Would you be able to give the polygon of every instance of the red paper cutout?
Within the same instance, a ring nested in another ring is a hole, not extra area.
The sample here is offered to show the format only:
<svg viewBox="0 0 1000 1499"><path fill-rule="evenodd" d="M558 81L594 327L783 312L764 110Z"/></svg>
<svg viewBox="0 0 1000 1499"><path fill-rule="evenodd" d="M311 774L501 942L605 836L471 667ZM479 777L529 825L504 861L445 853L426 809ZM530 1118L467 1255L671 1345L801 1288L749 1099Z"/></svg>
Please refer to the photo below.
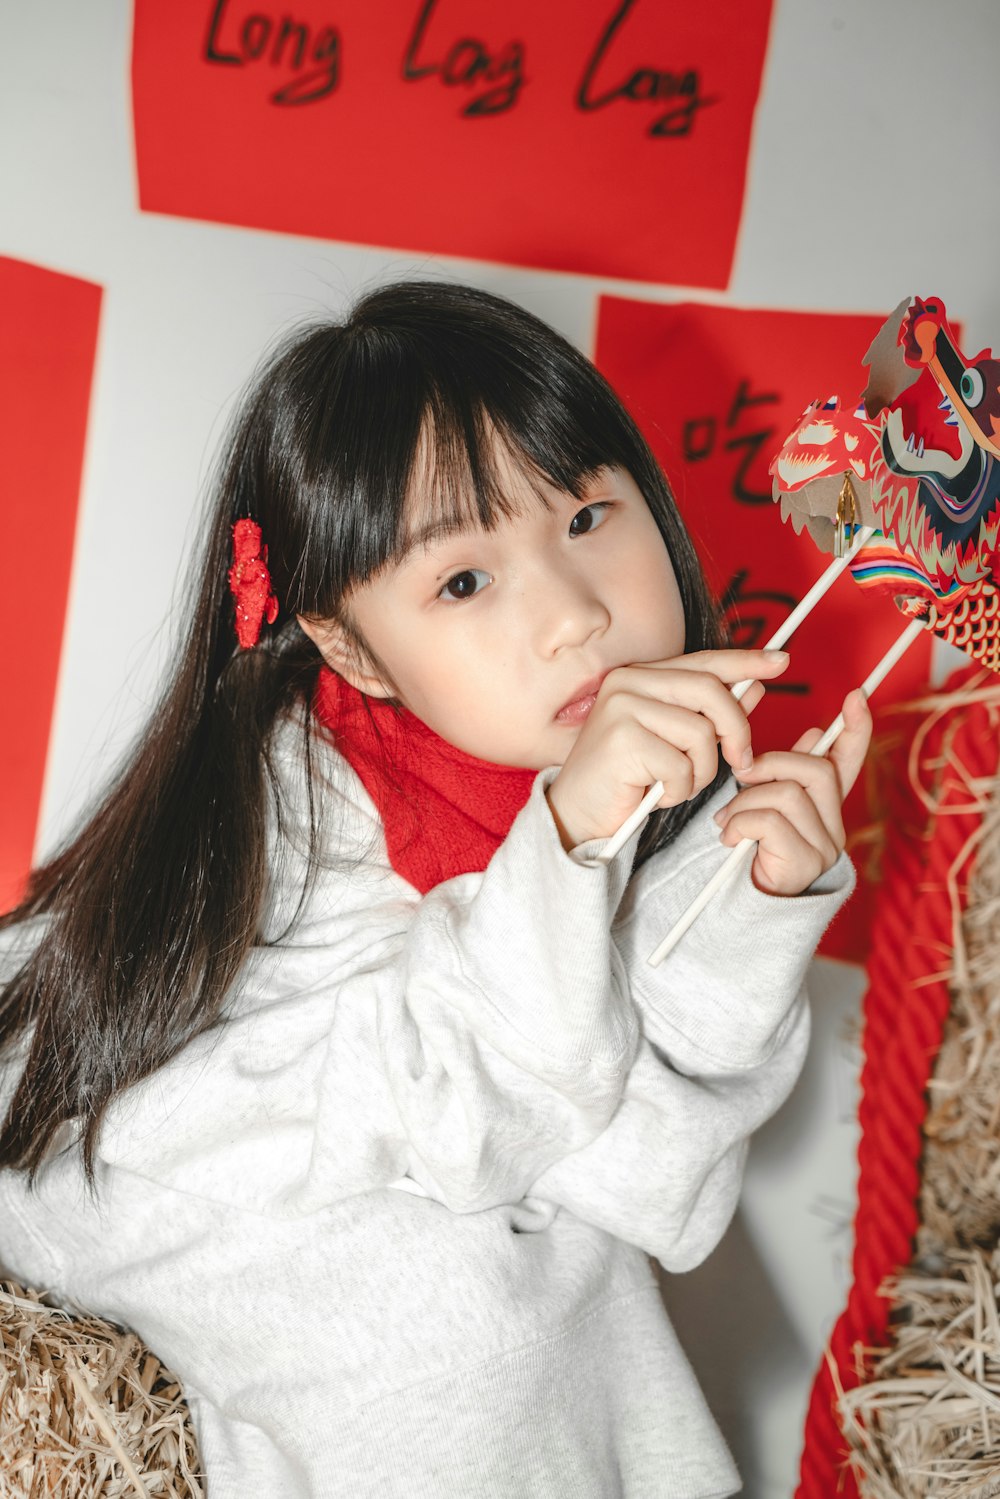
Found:
<svg viewBox="0 0 1000 1499"><path fill-rule="evenodd" d="M10 730L0 739L0 909L6 910L19 899L32 858L58 670L73 549L78 498L101 299L100 286L0 256L0 411L3 423L0 444L0 491L7 499L4 510L4 603L7 621L19 625L0 658L0 697L8 705Z"/></svg>
<svg viewBox="0 0 1000 1499"><path fill-rule="evenodd" d="M285 7L254 0L136 0L132 60L133 103L140 204L146 210L301 234L631 279L721 287L728 283L742 204L747 158L769 27L771 0L719 0L708 6L674 0L568 0L539 6L536 0L357 0L297 0Z"/></svg>
<svg viewBox="0 0 1000 1499"><path fill-rule="evenodd" d="M596 362L631 408L671 480L714 587L727 599L737 645L761 646L828 563L808 537L776 522L768 463L817 391L855 391L859 383L859 353L869 346L882 321L878 316L745 310L684 304L664 306L606 296L600 301ZM792 664L780 689L771 689L753 716L755 749L787 747L810 725L826 726L835 716L848 689L858 684L901 631L898 613L889 601L861 596L848 577L839 581L790 642ZM824 940L822 952L860 962L865 952L870 904L863 891L845 909ZM931 639L914 645L880 691L874 706L902 699L918 689L928 676ZM856 833L872 821L861 781L847 803L848 831Z"/></svg>

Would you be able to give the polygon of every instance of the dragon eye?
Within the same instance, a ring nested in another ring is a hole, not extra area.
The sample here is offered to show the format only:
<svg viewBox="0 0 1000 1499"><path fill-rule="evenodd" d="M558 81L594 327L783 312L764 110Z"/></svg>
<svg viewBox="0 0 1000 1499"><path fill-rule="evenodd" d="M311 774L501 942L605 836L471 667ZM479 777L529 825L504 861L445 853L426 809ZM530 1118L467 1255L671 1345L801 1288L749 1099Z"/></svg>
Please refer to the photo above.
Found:
<svg viewBox="0 0 1000 1499"><path fill-rule="evenodd" d="M962 398L969 407L976 407L982 401L984 393L984 382L981 374L977 368L970 367L963 372L959 387Z"/></svg>

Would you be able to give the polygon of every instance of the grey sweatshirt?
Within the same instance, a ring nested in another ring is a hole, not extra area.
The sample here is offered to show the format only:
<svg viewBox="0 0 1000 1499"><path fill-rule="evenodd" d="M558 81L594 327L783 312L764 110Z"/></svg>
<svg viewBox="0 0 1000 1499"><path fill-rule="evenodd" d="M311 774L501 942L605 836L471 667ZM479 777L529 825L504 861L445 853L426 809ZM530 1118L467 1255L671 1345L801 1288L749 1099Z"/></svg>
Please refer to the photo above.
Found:
<svg viewBox="0 0 1000 1499"><path fill-rule="evenodd" d="M452 878L422 897L390 867L376 810L351 769L325 744L317 743L329 855L290 929L305 877L306 784L297 728L287 725L280 739L282 819L272 830L268 944L254 949L228 1002L226 1023L194 1040L168 1065L114 1101L100 1136L97 1201L85 1194L73 1122L65 1126L32 1194L19 1171L0 1171L0 1263L19 1279L136 1330L183 1380L201 1446L209 1499L512 1499L708 1499L736 1492L740 1480L665 1315L647 1255L678 1272L697 1264L721 1237L737 1202L748 1136L782 1103L798 1074L809 1033L803 981L815 943L853 884L845 857L803 896L777 899L757 891L745 872L706 912L658 970L645 959L724 855L710 807L629 881L634 840L605 868L598 843L564 853L543 794L555 771L544 772L486 872ZM4 967L16 963L32 933L8 933ZM3 1107L16 1080L13 1060L0 1073Z"/></svg>

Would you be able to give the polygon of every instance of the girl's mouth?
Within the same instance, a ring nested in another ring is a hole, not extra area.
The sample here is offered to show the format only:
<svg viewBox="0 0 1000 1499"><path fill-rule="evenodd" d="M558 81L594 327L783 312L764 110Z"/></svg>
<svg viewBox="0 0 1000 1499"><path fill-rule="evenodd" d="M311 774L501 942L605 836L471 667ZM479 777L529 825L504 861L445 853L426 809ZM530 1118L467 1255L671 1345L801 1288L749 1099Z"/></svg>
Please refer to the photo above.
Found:
<svg viewBox="0 0 1000 1499"><path fill-rule="evenodd" d="M560 709L555 716L555 722L573 725L581 723L587 718L594 705L598 692L603 680L603 674L582 685L575 696Z"/></svg>

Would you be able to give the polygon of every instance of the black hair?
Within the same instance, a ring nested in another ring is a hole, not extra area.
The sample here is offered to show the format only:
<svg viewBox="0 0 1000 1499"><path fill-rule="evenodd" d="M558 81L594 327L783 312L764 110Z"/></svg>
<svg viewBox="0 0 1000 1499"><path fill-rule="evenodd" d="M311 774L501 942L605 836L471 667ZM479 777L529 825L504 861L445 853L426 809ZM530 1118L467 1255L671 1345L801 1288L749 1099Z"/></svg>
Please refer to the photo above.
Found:
<svg viewBox="0 0 1000 1499"><path fill-rule="evenodd" d="M269 745L277 717L311 701L322 660L295 616L343 621L345 594L391 563L406 545L406 500L421 452L432 454L433 493L442 513L494 526L508 505L494 469L497 436L524 471L580 498L588 479L606 465L628 469L646 499L671 557L683 604L688 652L722 644L721 621L664 475L637 427L605 380L580 352L536 317L505 300L473 288L427 281L393 284L363 297L345 320L300 329L265 361L238 404L218 466L203 568L189 612L190 626L170 679L137 745L80 831L29 883L27 896L1 925L42 918L45 936L0 994L0 1053L22 1048L27 1060L0 1130L0 1165L27 1169L33 1181L62 1123L79 1120L86 1173L92 1185L98 1129L111 1098L160 1067L188 1041L220 1020L225 998L259 930L268 877L264 831L277 783ZM233 524L245 516L261 524L280 615L250 651L237 647L229 579ZM665 844L694 810L691 803L651 817L640 843L640 861ZM309 713L301 713L305 755L312 754ZM319 824L313 807L311 859L315 865Z"/></svg>

